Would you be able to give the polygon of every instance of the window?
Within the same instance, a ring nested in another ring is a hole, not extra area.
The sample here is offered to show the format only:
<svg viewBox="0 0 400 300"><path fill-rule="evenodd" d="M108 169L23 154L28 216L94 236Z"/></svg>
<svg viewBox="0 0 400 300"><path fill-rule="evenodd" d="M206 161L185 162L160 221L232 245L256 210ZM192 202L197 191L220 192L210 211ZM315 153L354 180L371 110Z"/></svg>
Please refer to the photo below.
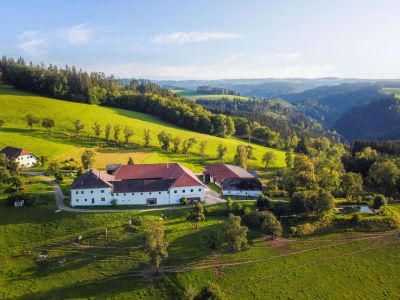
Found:
<svg viewBox="0 0 400 300"><path fill-rule="evenodd" d="M104 193L106 191L102 190L101 189L101 193Z"/></svg>
<svg viewBox="0 0 400 300"><path fill-rule="evenodd" d="M191 189L191 192L193 192L193 189Z"/></svg>
<svg viewBox="0 0 400 300"><path fill-rule="evenodd" d="M182 190L182 193L185 193L185 190Z"/></svg>
<svg viewBox="0 0 400 300"><path fill-rule="evenodd" d="M151 195L151 192L149 192L149 195Z"/></svg>
<svg viewBox="0 0 400 300"><path fill-rule="evenodd" d="M79 199L76 199L76 202L79 202Z"/></svg>
<svg viewBox="0 0 400 300"><path fill-rule="evenodd" d="M149 198L147 199L146 200L146 204L149 205L156 205L157 203L157 198Z"/></svg>
<svg viewBox="0 0 400 300"><path fill-rule="evenodd" d="M158 193L161 194L161 192Z"/></svg>
<svg viewBox="0 0 400 300"><path fill-rule="evenodd" d="M101 197L101 201L105 201L105 200L104 196L102 199Z"/></svg>
<svg viewBox="0 0 400 300"><path fill-rule="evenodd" d="M87 199L84 200L87 202Z"/></svg>
<svg viewBox="0 0 400 300"><path fill-rule="evenodd" d="M81 194L85 193L83 192L85 191L81 191Z"/></svg>
<svg viewBox="0 0 400 300"><path fill-rule="evenodd" d="M119 193L116 193L116 196L119 196Z"/></svg>
<svg viewBox="0 0 400 300"><path fill-rule="evenodd" d="M79 191L76 191L76 194L79 194Z"/></svg>
<svg viewBox="0 0 400 300"><path fill-rule="evenodd" d="M134 193L131 194L134 195Z"/></svg>
<svg viewBox="0 0 400 300"><path fill-rule="evenodd" d="M141 192L140 195L143 195L143 192Z"/></svg>
<svg viewBox="0 0 400 300"><path fill-rule="evenodd" d="M126 196L126 193L124 193L124 196Z"/></svg>
<svg viewBox="0 0 400 300"><path fill-rule="evenodd" d="M200 187L198 191L201 192L201 188Z"/></svg>
<svg viewBox="0 0 400 300"><path fill-rule="evenodd" d="M174 192L175 193L177 193L176 189Z"/></svg>
<svg viewBox="0 0 400 300"><path fill-rule="evenodd" d="M93 190L91 190L91 194L93 194Z"/></svg>

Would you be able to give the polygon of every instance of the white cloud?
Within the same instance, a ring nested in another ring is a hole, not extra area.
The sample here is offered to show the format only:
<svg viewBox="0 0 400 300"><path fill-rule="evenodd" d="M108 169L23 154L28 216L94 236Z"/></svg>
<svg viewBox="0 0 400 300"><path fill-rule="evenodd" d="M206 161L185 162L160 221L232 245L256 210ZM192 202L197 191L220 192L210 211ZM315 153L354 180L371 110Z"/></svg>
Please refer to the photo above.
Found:
<svg viewBox="0 0 400 300"><path fill-rule="evenodd" d="M151 40L153 43L161 45L162 44L177 44L179 45L187 43L204 42L223 40L236 39L241 38L241 35L236 33L216 32L175 32L170 34L161 34L154 36Z"/></svg>
<svg viewBox="0 0 400 300"><path fill-rule="evenodd" d="M273 77L277 78L300 77L306 77L310 78L317 77L331 76L335 66L330 64L321 64L307 63L303 61L298 53L269 54L253 55L236 54L226 57L206 62L201 62L194 64L179 65L136 62L117 64L105 64L86 67L96 72L102 70L120 77L128 77L158 79L219 79L260 78Z"/></svg>
<svg viewBox="0 0 400 300"><path fill-rule="evenodd" d="M79 45L84 44L90 41L92 37L93 33L93 31L89 24L85 23L61 29L58 32L61 38L66 41L74 45Z"/></svg>
<svg viewBox="0 0 400 300"><path fill-rule="evenodd" d="M18 46L21 49L25 52L30 56L34 58L42 58L48 51L49 46L49 42L47 40L40 32L36 31L25 31L19 36L20 42Z"/></svg>

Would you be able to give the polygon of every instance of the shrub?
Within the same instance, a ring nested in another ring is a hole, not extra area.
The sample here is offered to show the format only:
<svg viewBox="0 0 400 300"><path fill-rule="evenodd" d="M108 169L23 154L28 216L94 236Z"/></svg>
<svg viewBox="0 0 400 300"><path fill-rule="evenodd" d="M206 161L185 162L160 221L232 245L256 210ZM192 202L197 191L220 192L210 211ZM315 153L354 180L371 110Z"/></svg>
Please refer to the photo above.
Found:
<svg viewBox="0 0 400 300"><path fill-rule="evenodd" d="M374 199L373 206L374 209L378 209L382 207L380 206L384 206L387 205L387 201L384 195L377 194L379 195L376 195Z"/></svg>
<svg viewBox="0 0 400 300"><path fill-rule="evenodd" d="M282 233L282 228L281 224L275 217L272 213L266 213L268 214L263 214L263 219L261 225L261 229L263 232L267 234L272 235L272 239L273 238L276 236L280 236Z"/></svg>
<svg viewBox="0 0 400 300"><path fill-rule="evenodd" d="M226 299L225 295L221 289L216 283L211 282L206 284L206 286L201 289L199 293L194 299L197 300L222 300Z"/></svg>
<svg viewBox="0 0 400 300"><path fill-rule="evenodd" d="M187 198L185 197L183 197L179 199L179 203L182 205L187 205Z"/></svg>
<svg viewBox="0 0 400 300"><path fill-rule="evenodd" d="M112 199L111 201L111 205L115 207L118 205L118 200L116 199Z"/></svg>
<svg viewBox="0 0 400 300"><path fill-rule="evenodd" d="M353 214L351 220L352 222L356 224L360 223L361 219L362 219L362 215L358 212L354 213Z"/></svg>
<svg viewBox="0 0 400 300"><path fill-rule="evenodd" d="M264 210L268 210L266 209L270 208L270 203L268 198L262 194L258 197L256 204L256 206L260 211Z"/></svg>
<svg viewBox="0 0 400 300"><path fill-rule="evenodd" d="M239 202L234 202L232 206L232 210L235 215L242 215L243 213L243 208L241 203Z"/></svg>

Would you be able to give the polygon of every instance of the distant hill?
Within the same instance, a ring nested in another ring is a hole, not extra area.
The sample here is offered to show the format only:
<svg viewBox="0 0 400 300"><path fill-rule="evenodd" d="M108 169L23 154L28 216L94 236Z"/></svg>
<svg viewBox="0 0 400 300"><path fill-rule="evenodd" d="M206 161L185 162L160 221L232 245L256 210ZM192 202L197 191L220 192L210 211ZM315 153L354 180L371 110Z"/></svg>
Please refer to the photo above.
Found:
<svg viewBox="0 0 400 300"><path fill-rule="evenodd" d="M171 89L171 93L172 92L185 98L196 101L197 100L212 100L231 99L248 100L249 98L247 97L235 95L223 94L200 94L196 91L183 89Z"/></svg>
<svg viewBox="0 0 400 300"><path fill-rule="evenodd" d="M361 139L372 140L379 140L400 139L400 100L395 98L393 95L384 97L381 99L362 106L356 107L349 112L344 114L335 121L332 127L349 140Z"/></svg>

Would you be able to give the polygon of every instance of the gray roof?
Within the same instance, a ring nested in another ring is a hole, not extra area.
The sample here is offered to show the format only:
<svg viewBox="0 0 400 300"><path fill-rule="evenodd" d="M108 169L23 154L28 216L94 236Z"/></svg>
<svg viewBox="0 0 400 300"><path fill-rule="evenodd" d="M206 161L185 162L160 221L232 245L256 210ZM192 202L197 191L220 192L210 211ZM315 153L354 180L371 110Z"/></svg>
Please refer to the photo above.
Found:
<svg viewBox="0 0 400 300"><path fill-rule="evenodd" d="M101 188L105 188L112 187L111 181L113 180L113 176L107 174L107 173L93 169L80 176L74 180L71 186L71 189L80 189Z"/></svg>

